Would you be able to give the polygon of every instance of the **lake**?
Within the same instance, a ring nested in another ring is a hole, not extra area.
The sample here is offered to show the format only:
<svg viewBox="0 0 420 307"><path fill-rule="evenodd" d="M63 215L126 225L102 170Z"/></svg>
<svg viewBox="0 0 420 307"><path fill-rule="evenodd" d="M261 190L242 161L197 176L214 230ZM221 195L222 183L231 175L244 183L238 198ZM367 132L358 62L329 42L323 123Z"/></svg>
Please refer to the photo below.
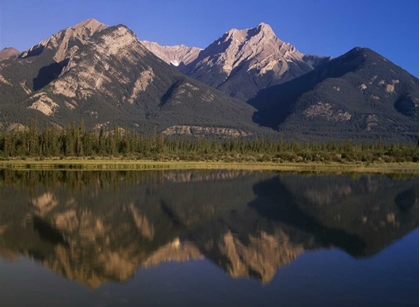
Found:
<svg viewBox="0 0 420 307"><path fill-rule="evenodd" d="M0 306L356 306L417 306L419 302L419 236L418 177L403 175L287 173L281 172L231 171L143 171L139 172L49 171L22 171L0 170Z"/></svg>

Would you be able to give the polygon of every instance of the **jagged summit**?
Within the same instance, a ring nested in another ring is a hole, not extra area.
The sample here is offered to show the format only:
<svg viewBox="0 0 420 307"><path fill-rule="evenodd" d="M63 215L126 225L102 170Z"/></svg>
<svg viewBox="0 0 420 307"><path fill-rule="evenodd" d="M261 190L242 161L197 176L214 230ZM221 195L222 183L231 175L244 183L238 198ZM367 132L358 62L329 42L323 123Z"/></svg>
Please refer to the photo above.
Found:
<svg viewBox="0 0 420 307"><path fill-rule="evenodd" d="M262 22L258 24L257 27L258 28L264 28L268 29L272 31L272 29L270 25L266 23Z"/></svg>
<svg viewBox="0 0 420 307"><path fill-rule="evenodd" d="M73 26L64 29L53 35L49 38L32 47L28 50L22 53L19 57L23 58L41 53L46 49L51 49L56 51L54 58L55 62L61 62L67 58L71 57L79 48L82 45L88 41L92 35L109 27L94 19L88 19Z"/></svg>
<svg viewBox="0 0 420 307"><path fill-rule="evenodd" d="M330 58L324 57L314 59L301 53L292 45L283 41L276 36L271 26L265 23L260 23L256 27L243 30L231 29L201 52L195 60L181 70L189 75L234 97L244 100L248 100L256 95L258 91L268 86L285 82L313 70L315 66Z"/></svg>
<svg viewBox="0 0 420 307"><path fill-rule="evenodd" d="M163 46L156 42L144 40L145 41L141 41L144 46L161 59L167 63L177 67L180 70L184 72L186 71L185 67L197 59L201 51L204 51L205 56L205 49L194 47L189 47L183 44L171 46ZM233 28L226 32L224 34L220 39L216 40L216 43L219 47L216 53L222 53L226 51L227 43L234 44L238 47L244 44L251 39L254 38L255 41L259 41L263 39L273 39L282 42L281 40L276 37L270 25L263 23L259 23L255 28L239 29ZM225 69L230 70L228 69L229 63ZM214 47L211 51L214 52Z"/></svg>
<svg viewBox="0 0 420 307"><path fill-rule="evenodd" d="M232 39L238 42L244 42L250 39L255 36L259 36L259 38L274 38L279 40L276 36L270 25L269 25L265 23L261 23L254 27L255 28L239 29L233 28L226 32L225 33L222 37L222 39L225 38L225 40Z"/></svg>
<svg viewBox="0 0 420 307"><path fill-rule="evenodd" d="M262 22L261 22L253 29L251 29L259 32L257 33L261 33L267 35L271 35L275 36L275 34L273 30L269 24Z"/></svg>
<svg viewBox="0 0 420 307"><path fill-rule="evenodd" d="M92 35L97 32L101 31L109 27L109 26L104 24L93 18L90 18L75 25L69 28L75 30L76 33L79 33L85 31L85 29L87 29L91 31L91 35Z"/></svg>
<svg viewBox="0 0 420 307"><path fill-rule="evenodd" d="M270 25L266 23L262 22L255 26L256 27L241 29L233 28L226 32L226 33L237 32L246 32L251 31L256 32L273 33L274 35L274 32Z"/></svg>
<svg viewBox="0 0 420 307"><path fill-rule="evenodd" d="M204 49L181 46L161 46L154 42L142 42L146 47L157 56L166 62L175 66L182 72L224 92L234 97L245 101L255 97L258 91L272 85L279 84L291 80L312 70L317 66L330 59L329 57L306 55L302 54L292 45L283 41L277 37L269 24L262 22L253 28L241 29L232 28Z"/></svg>
<svg viewBox="0 0 420 307"><path fill-rule="evenodd" d="M93 18L89 18L91 19L88 19L79 23L72 27L73 29L82 28L88 28L96 32L105 28L108 27L108 26L104 24Z"/></svg>

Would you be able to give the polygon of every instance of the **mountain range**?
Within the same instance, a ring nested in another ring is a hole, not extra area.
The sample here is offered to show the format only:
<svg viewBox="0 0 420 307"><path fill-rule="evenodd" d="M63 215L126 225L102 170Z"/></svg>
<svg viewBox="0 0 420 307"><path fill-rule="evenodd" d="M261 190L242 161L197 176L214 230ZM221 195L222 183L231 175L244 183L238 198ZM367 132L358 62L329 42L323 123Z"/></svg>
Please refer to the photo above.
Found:
<svg viewBox="0 0 420 307"><path fill-rule="evenodd" d="M123 25L108 27L94 20L88 20L70 28L63 30L19 55L16 60L9 60L1 62L0 90L2 99L0 107L3 127L13 127L14 123L36 117L41 122L50 122L60 126L83 119L89 128L97 128L121 126L147 133L151 133L155 125L163 132L177 131L177 127L198 127L199 133L215 134L251 134L261 130L251 119L255 109L247 103L233 98L177 71L149 52L131 31Z"/></svg>
<svg viewBox="0 0 420 307"><path fill-rule="evenodd" d="M20 129L35 117L41 125L51 124L61 127L83 119L88 128L95 129L118 126L149 134L156 130L167 135L192 135L226 137L237 137L265 135L276 138L310 140L335 140L350 139L364 141L380 140L417 142L418 138L418 79L372 50L358 47L337 58L303 54L292 45L279 39L268 24L261 23L254 28L241 30L231 29L204 49L182 46L160 46L157 42L140 41L132 31L123 25L107 26L92 18L59 32L27 50L20 53L10 48L1 51L0 74L0 129L5 130Z"/></svg>
<svg viewBox="0 0 420 307"><path fill-rule="evenodd" d="M312 70L321 63L328 61L331 57L321 57L301 54L294 46L278 39L268 24L262 23L255 28L242 30L233 29L227 32L222 36L197 54L193 61L190 57L187 62L182 62L182 56L178 57L183 65L177 67L184 73L239 99L246 101L255 96L259 90L294 79ZM164 60L160 55L163 50L168 50L166 46L149 48L150 44L146 44L146 47Z"/></svg>

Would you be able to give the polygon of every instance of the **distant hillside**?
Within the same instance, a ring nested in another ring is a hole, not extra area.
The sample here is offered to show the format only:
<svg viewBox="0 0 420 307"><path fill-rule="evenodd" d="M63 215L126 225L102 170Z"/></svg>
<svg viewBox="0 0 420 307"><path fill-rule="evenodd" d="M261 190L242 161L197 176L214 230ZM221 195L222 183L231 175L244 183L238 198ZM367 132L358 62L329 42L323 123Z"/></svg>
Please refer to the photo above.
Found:
<svg viewBox="0 0 420 307"><path fill-rule="evenodd" d="M162 46L155 42L141 41L142 44L150 51L165 62L179 68L180 69L187 65L196 59L201 50L200 48L194 47L188 47L184 45L170 46Z"/></svg>
<svg viewBox="0 0 420 307"><path fill-rule="evenodd" d="M248 102L259 110L254 116L254 120L260 124L278 130L287 137L302 139L337 139L376 140L380 138L387 141L418 141L418 123L419 83L418 79L372 50L364 48L354 48L346 54L317 67L314 71L286 83L261 90L255 98Z"/></svg>

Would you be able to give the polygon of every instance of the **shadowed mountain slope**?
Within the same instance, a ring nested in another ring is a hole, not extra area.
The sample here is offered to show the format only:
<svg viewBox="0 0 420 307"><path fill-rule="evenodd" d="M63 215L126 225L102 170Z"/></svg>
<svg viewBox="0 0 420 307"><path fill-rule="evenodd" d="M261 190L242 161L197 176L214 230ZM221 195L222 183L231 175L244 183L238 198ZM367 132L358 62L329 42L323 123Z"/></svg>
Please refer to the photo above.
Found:
<svg viewBox="0 0 420 307"><path fill-rule="evenodd" d="M355 48L345 54L321 65L307 74L286 83L261 90L255 98L248 102L259 110L254 116L254 120L262 125L268 126L278 130L285 136L304 139L341 139L374 140L382 139L388 141L418 141L418 96L419 86L418 79L372 50L365 48Z"/></svg>

